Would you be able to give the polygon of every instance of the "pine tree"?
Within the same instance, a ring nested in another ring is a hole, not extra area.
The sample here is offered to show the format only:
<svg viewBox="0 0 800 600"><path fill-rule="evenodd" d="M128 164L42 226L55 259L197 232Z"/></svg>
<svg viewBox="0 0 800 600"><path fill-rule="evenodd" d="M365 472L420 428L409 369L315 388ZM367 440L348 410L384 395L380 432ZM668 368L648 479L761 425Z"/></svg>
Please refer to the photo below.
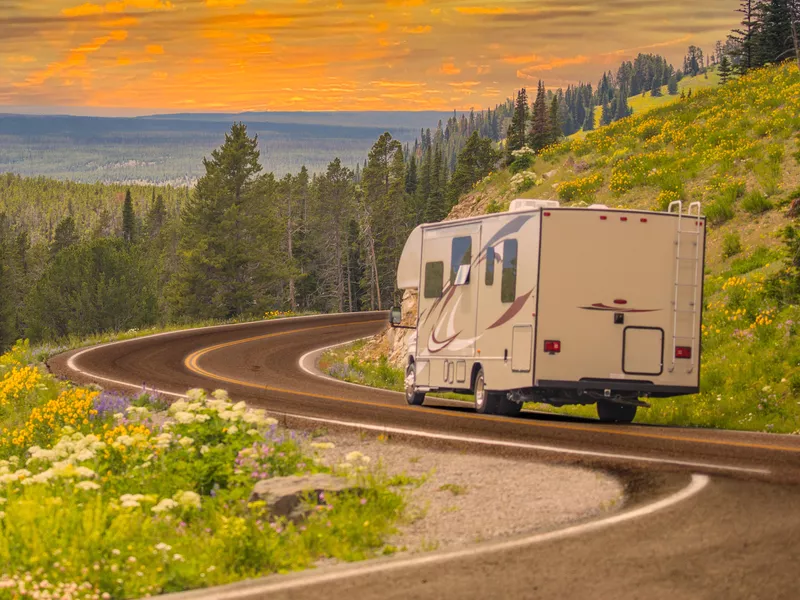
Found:
<svg viewBox="0 0 800 600"><path fill-rule="evenodd" d="M800 0L788 0L789 13L790 19L790 27L795 57L799 70L800 68Z"/></svg>
<svg viewBox="0 0 800 600"><path fill-rule="evenodd" d="M544 83L540 80L538 85L537 96L534 103L531 119L531 127L529 136L530 140L529 146L534 150L538 152L549 144L550 136L550 127L548 110Z"/></svg>
<svg viewBox="0 0 800 600"><path fill-rule="evenodd" d="M560 118L559 103L558 95L554 95L551 104L549 114L549 136L548 145L554 143L562 137L562 122Z"/></svg>
<svg viewBox="0 0 800 600"><path fill-rule="evenodd" d="M513 112L512 119L507 132L506 142L507 162L511 163L512 157L512 152L521 148L526 145L527 141L526 131L529 111L527 93L526 89L522 88L518 93Z"/></svg>
<svg viewBox="0 0 800 600"><path fill-rule="evenodd" d="M224 144L212 152L210 159L204 159L205 175L198 180L193 196L181 215L179 265L169 287L169 298L173 316L185 318L227 318L262 311L273 290L270 286L284 271L287 261L280 251L281 230L274 211L276 182L273 177L261 177L257 136L249 137L245 124L235 123L226 135Z"/></svg>
<svg viewBox="0 0 800 600"><path fill-rule="evenodd" d="M165 203L162 194L157 194L159 195L155 198L147 215L146 222L147 231L148 235L151 239L157 236L160 232L165 223L167 216Z"/></svg>
<svg viewBox="0 0 800 600"><path fill-rule="evenodd" d="M122 238L128 243L133 243L135 239L136 218L135 217L130 189L129 188L126 192L122 213Z"/></svg>
<svg viewBox="0 0 800 600"><path fill-rule="evenodd" d="M465 146L458 155L457 164L448 191L449 206L453 206L458 200L461 195L469 191L473 185L488 175L494 168L500 155L492 148L492 141L488 138L481 138L476 130L469 137Z"/></svg>
<svg viewBox="0 0 800 600"><path fill-rule="evenodd" d="M595 108L593 104L586 107L586 118L583 124L583 130L588 132L594 130L595 126Z"/></svg>
<svg viewBox="0 0 800 600"><path fill-rule="evenodd" d="M71 215L60 221L55 231L53 240L50 246L50 256L54 257L60 252L78 242L78 236L76 229L75 220Z"/></svg>
<svg viewBox="0 0 800 600"><path fill-rule="evenodd" d="M651 87L651 97L662 97L661 86L661 80L660 76L656 75L653 79Z"/></svg>
<svg viewBox="0 0 800 600"><path fill-rule="evenodd" d="M792 20L790 5L794 0L764 0L758 4L759 18L759 27L755 39L755 64L759 66L769 63L778 63L795 54L795 46L793 42L793 35Z"/></svg>
<svg viewBox="0 0 800 600"><path fill-rule="evenodd" d="M740 7L735 11L742 14L741 28L733 30L728 39L734 41L738 51L733 60L739 74L744 74L755 65L755 50L756 42L755 38L758 32L759 23L758 14L758 8L759 0L741 0Z"/></svg>
<svg viewBox="0 0 800 600"><path fill-rule="evenodd" d="M732 72L730 61L727 55L723 55L718 67L719 80L719 84L724 85L730 79Z"/></svg>
<svg viewBox="0 0 800 600"><path fill-rule="evenodd" d="M674 73L670 78L668 84L668 94L673 96L678 94L678 82L677 78Z"/></svg>
<svg viewBox="0 0 800 600"><path fill-rule="evenodd" d="M611 105L607 102L602 105L601 122L601 126L610 125L613 121L613 117L611 109Z"/></svg>

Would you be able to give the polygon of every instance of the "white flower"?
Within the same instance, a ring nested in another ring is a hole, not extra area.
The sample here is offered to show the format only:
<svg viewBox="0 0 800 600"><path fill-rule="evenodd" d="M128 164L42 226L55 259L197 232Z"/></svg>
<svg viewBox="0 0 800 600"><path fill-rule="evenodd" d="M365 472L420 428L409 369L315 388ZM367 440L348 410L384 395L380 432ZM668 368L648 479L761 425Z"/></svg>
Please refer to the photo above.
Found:
<svg viewBox="0 0 800 600"><path fill-rule="evenodd" d="M120 550L116 549L112 549L112 554L116 556L120 555Z"/></svg>
<svg viewBox="0 0 800 600"><path fill-rule="evenodd" d="M152 511L157 514L171 510L179 505L177 502L171 499L162 499L156 506L152 507Z"/></svg>
<svg viewBox="0 0 800 600"><path fill-rule="evenodd" d="M181 411L174 414L175 420L182 424L187 424L192 423L195 419L195 415L189 412Z"/></svg>
<svg viewBox="0 0 800 600"><path fill-rule="evenodd" d="M168 412L173 414L179 412L184 411L188 405L186 401L181 399L173 403L170 407Z"/></svg>
<svg viewBox="0 0 800 600"><path fill-rule="evenodd" d="M353 462L359 460L363 455L361 452L357 451L353 451L349 453L348 453L345 458L347 462Z"/></svg>
<svg viewBox="0 0 800 600"><path fill-rule="evenodd" d="M184 559L182 555L178 554L174 554L173 556L173 560L180 562L184 562Z"/></svg>
<svg viewBox="0 0 800 600"><path fill-rule="evenodd" d="M255 436L259 435L259 431L255 429L250 429L246 431L247 435L254 436Z"/></svg>
<svg viewBox="0 0 800 600"><path fill-rule="evenodd" d="M96 473L91 469L82 466L75 468L74 473L79 477L86 479L90 479L96 477Z"/></svg>
<svg viewBox="0 0 800 600"><path fill-rule="evenodd" d="M118 444L129 447L135 443L135 439L131 436L124 434L117 437L115 441Z"/></svg>
<svg viewBox="0 0 800 600"><path fill-rule="evenodd" d="M139 507L141 501L145 500L145 496L141 494L126 494L120 497L120 502L123 507Z"/></svg>
<svg viewBox="0 0 800 600"><path fill-rule="evenodd" d="M157 544L155 547L156 550L165 551L165 552L171 550L172 548L171 546L162 542L162 543Z"/></svg>
<svg viewBox="0 0 800 600"><path fill-rule="evenodd" d="M0 497L0 505L2 505L6 503L7 501L7 499L2 497Z"/></svg>
<svg viewBox="0 0 800 600"><path fill-rule="evenodd" d="M119 413L115 413L112 415L115 420L120 420L124 419L125 414L117 412Z"/></svg>
<svg viewBox="0 0 800 600"><path fill-rule="evenodd" d="M4 511L0 511L0 520L5 518L6 513Z"/></svg>
<svg viewBox="0 0 800 600"><path fill-rule="evenodd" d="M165 448L169 447L173 437L171 433L166 432L160 434L154 438L156 448Z"/></svg>
<svg viewBox="0 0 800 600"><path fill-rule="evenodd" d="M337 468L341 470L348 470L352 468L352 464L346 462L338 465Z"/></svg>
<svg viewBox="0 0 800 600"><path fill-rule="evenodd" d="M313 442L310 444L312 448L319 449L331 449L336 448L334 444L330 442Z"/></svg>
<svg viewBox="0 0 800 600"><path fill-rule="evenodd" d="M194 421L199 423L203 423L207 421L211 418L209 415L200 413L202 414L196 414L194 417Z"/></svg>
<svg viewBox="0 0 800 600"><path fill-rule="evenodd" d="M227 400L228 398L228 393L226 390L222 389L216 389L212 394L213 397L218 400Z"/></svg>
<svg viewBox="0 0 800 600"><path fill-rule="evenodd" d="M187 398L191 401L197 401L201 400L205 398L206 394L205 390L197 388L189 390L186 394Z"/></svg>
<svg viewBox="0 0 800 600"><path fill-rule="evenodd" d="M76 488L86 491L98 490L101 486L95 482L89 481L83 481L75 485Z"/></svg>
<svg viewBox="0 0 800 600"><path fill-rule="evenodd" d="M185 507L189 507L200 508L201 504L201 499L200 495L194 492L190 491L181 491L176 494L173 497L179 504Z"/></svg>
<svg viewBox="0 0 800 600"><path fill-rule="evenodd" d="M218 416L222 419L226 421L238 420L242 416L238 413L231 410L222 410L218 412Z"/></svg>
<svg viewBox="0 0 800 600"><path fill-rule="evenodd" d="M82 450L76 454L72 457L75 461L80 462L86 461L95 458L95 452L87 448Z"/></svg>
<svg viewBox="0 0 800 600"><path fill-rule="evenodd" d="M187 405L185 409L186 411L191 412L195 412L203 408L203 403L198 401L194 402L192 402Z"/></svg>
<svg viewBox="0 0 800 600"><path fill-rule="evenodd" d="M210 450L209 446L205 445L203 445L202 447L201 445L200 451L201 455L204 455L210 451Z"/></svg>
<svg viewBox="0 0 800 600"><path fill-rule="evenodd" d="M188 437L184 437L179 440L179 444L184 448L188 448L193 445L194 441L192 438Z"/></svg>
<svg viewBox="0 0 800 600"><path fill-rule="evenodd" d="M235 424L227 429L227 434L232 435L238 432L239 430L237 426Z"/></svg>
<svg viewBox="0 0 800 600"><path fill-rule="evenodd" d="M247 408L245 401L241 401L237 403L232 407L233 411L237 412L241 412L246 410Z"/></svg>

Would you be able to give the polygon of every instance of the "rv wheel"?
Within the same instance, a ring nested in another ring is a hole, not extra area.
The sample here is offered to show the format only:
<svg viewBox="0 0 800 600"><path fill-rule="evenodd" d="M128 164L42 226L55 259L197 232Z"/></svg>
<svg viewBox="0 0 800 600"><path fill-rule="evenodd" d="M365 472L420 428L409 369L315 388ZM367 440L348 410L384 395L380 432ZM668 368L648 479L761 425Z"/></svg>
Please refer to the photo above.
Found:
<svg viewBox="0 0 800 600"><path fill-rule="evenodd" d="M496 414L498 411L500 398L498 394L488 392L485 388L485 379L482 367L478 372L475 381L474 391L475 397L475 403L476 411L481 414Z"/></svg>
<svg viewBox="0 0 800 600"><path fill-rule="evenodd" d="M627 423L631 423L634 419L637 412L637 406L633 405L622 404L601 400L597 402L597 411L600 422Z"/></svg>
<svg viewBox="0 0 800 600"><path fill-rule="evenodd" d="M409 405L418 406L423 404L425 397L425 393L417 392L416 389L416 372L415 365L412 361L409 365L406 371L405 384L405 397Z"/></svg>
<svg viewBox="0 0 800 600"><path fill-rule="evenodd" d="M504 397L501 397L499 409L499 413L505 416L513 417L519 415L522 409L522 404L511 401Z"/></svg>

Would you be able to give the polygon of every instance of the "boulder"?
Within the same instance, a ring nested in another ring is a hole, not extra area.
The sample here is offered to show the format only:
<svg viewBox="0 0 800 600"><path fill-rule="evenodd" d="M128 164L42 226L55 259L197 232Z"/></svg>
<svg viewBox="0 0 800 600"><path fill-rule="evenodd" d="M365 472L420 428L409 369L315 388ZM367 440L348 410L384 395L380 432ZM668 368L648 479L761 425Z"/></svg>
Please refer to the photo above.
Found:
<svg viewBox="0 0 800 600"><path fill-rule="evenodd" d="M546 180L551 178L557 174L558 170L554 169L543 174L543 178Z"/></svg>
<svg viewBox="0 0 800 600"><path fill-rule="evenodd" d="M311 497L313 504L325 504L318 499L320 494L333 494L347 490L357 490L347 479L325 474L315 474L313 475L299 475L283 477L278 477L257 482L250 497L250 502L261 501L265 502L272 517L287 517L291 520L298 521L305 517L310 510L310 506L303 506L305 498Z"/></svg>

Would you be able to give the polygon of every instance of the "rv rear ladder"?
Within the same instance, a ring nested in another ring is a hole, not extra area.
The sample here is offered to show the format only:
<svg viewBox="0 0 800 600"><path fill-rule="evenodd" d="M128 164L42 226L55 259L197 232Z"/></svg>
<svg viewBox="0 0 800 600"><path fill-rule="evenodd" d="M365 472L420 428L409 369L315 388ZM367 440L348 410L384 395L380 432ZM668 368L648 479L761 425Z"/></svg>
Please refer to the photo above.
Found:
<svg viewBox="0 0 800 600"><path fill-rule="evenodd" d="M674 289L674 297L672 302L673 314L672 362L669 371L674 372L676 365L676 352L680 341L691 341L691 349L687 373L692 373L696 364L699 347L697 328L700 312L702 308L698 305L700 289L698 278L700 274L701 260L700 237L702 233L700 217L700 202L692 202L689 206L687 213L683 213L681 201L676 201L669 204L668 212L673 214L673 207L677 208L676 249L675 255L676 259ZM691 335L679 335L679 314L691 314ZM681 261L689 261L694 263L693 278L691 282L682 281ZM692 301L688 302L689 310L679 306L681 288L691 288ZM690 256L682 256L680 247L688 242L694 246L694 253ZM695 226L684 229L685 216ZM683 240L683 236L693 236L693 241Z"/></svg>

